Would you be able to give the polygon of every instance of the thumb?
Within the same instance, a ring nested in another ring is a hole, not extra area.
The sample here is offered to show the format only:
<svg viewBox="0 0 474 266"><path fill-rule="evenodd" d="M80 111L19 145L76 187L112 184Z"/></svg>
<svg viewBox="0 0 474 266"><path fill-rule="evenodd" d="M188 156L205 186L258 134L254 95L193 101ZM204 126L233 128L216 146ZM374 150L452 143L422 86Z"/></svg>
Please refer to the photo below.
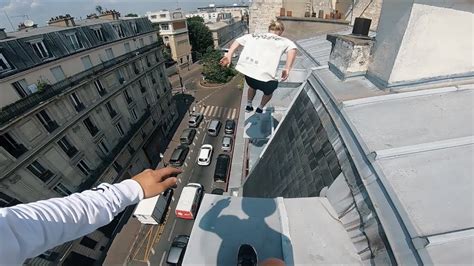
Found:
<svg viewBox="0 0 474 266"><path fill-rule="evenodd" d="M171 177L169 178L168 178L161 182L160 185L162 185L164 189L165 190L174 186L177 184L177 178L175 177Z"/></svg>

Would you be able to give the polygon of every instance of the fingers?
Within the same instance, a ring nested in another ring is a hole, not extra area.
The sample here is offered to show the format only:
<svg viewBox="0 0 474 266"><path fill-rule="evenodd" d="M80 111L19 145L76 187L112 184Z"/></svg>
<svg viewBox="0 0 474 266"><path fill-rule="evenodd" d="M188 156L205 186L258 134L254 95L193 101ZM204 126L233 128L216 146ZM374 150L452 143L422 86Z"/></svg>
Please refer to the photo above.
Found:
<svg viewBox="0 0 474 266"><path fill-rule="evenodd" d="M165 188L165 190L173 187L176 186L177 182L177 178L175 177L172 177L168 178L161 182L161 186L162 184Z"/></svg>
<svg viewBox="0 0 474 266"><path fill-rule="evenodd" d="M177 175L182 173L182 170L177 168L171 167L167 167L165 168L164 168L154 171L154 176L159 178L159 182L160 181L167 179L169 177L177 176Z"/></svg>

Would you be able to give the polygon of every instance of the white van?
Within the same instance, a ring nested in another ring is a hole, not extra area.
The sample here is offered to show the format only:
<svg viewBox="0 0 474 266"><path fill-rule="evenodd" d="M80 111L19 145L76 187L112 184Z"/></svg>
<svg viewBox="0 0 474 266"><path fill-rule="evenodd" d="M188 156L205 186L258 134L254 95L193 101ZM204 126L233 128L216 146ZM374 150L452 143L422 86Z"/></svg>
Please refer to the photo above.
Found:
<svg viewBox="0 0 474 266"><path fill-rule="evenodd" d="M165 215L169 206L170 202L173 192L174 191L170 189L157 196L150 198L141 200L136 207L133 215L143 224L152 224L156 225L162 223Z"/></svg>
<svg viewBox="0 0 474 266"><path fill-rule="evenodd" d="M195 219L200 202L202 198L204 189L202 185L198 183L190 183L184 187L181 193L181 195L176 208L175 213L176 217L183 219L191 220Z"/></svg>

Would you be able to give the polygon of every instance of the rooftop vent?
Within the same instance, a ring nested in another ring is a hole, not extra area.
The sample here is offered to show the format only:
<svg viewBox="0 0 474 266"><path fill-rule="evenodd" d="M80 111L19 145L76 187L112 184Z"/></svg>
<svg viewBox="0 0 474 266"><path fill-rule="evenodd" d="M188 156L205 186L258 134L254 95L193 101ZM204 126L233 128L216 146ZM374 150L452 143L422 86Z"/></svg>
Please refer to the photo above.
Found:
<svg viewBox="0 0 474 266"><path fill-rule="evenodd" d="M66 14L65 16L60 15L60 16L53 17L48 21L48 25L51 26L68 27L72 27L76 26L75 22L74 21L74 16L73 18L70 14Z"/></svg>

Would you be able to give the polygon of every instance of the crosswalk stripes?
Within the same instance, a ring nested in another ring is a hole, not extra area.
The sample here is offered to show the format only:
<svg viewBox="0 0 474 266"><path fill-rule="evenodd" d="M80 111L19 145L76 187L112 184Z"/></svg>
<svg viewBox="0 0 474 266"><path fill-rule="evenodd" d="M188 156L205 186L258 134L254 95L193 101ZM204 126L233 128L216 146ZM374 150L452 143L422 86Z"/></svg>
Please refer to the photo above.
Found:
<svg viewBox="0 0 474 266"><path fill-rule="evenodd" d="M206 117L212 117L230 119L236 119L237 117L237 108L232 108L216 106L199 106L196 111L203 114Z"/></svg>

